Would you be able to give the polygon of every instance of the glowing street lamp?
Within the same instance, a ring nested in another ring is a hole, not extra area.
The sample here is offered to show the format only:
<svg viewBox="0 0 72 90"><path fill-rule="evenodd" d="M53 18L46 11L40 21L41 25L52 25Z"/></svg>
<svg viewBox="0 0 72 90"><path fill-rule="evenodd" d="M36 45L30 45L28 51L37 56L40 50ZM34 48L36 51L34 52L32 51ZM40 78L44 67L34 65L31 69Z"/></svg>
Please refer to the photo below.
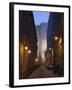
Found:
<svg viewBox="0 0 72 90"><path fill-rule="evenodd" d="M51 48L48 49L51 50Z"/></svg>
<svg viewBox="0 0 72 90"><path fill-rule="evenodd" d="M28 50L29 55L31 52L31 50Z"/></svg>
<svg viewBox="0 0 72 90"><path fill-rule="evenodd" d="M35 63L38 62L38 58L35 58Z"/></svg>
<svg viewBox="0 0 72 90"><path fill-rule="evenodd" d="M57 35L56 37L54 37L55 40L59 40L58 39Z"/></svg>
<svg viewBox="0 0 72 90"><path fill-rule="evenodd" d="M28 48L29 47L25 46L25 50L28 50Z"/></svg>

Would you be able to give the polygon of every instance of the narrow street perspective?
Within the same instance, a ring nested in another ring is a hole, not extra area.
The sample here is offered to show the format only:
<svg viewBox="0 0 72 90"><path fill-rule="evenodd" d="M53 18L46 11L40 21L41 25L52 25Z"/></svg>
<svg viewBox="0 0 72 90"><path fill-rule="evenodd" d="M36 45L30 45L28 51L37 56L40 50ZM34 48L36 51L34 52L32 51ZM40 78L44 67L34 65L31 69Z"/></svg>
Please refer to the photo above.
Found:
<svg viewBox="0 0 72 90"><path fill-rule="evenodd" d="M60 12L56 12L40 11L24 11L20 10L19 13L19 79L24 79L41 78L49 78L60 77L64 77L64 13Z"/></svg>

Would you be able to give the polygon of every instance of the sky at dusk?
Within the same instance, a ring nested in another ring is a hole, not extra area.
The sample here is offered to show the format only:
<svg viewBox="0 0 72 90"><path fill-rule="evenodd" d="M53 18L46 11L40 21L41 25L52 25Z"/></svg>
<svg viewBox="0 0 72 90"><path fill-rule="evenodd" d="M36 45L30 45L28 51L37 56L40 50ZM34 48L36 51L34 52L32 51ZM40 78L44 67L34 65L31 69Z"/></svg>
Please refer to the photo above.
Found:
<svg viewBox="0 0 72 90"><path fill-rule="evenodd" d="M38 41L38 46L37 55L39 56L40 53L41 55L42 60L44 60L43 57L44 59L44 54L47 49L47 28L48 24L45 24L41 25L41 23L48 23L49 17L49 12L45 11L33 11L34 20L35 24L35 26L39 25L40 28L36 28ZM38 58L39 58L39 57L38 56Z"/></svg>
<svg viewBox="0 0 72 90"><path fill-rule="evenodd" d="M34 18L35 24L36 25L40 25L42 23L47 23L49 18L49 12L43 11L33 11Z"/></svg>

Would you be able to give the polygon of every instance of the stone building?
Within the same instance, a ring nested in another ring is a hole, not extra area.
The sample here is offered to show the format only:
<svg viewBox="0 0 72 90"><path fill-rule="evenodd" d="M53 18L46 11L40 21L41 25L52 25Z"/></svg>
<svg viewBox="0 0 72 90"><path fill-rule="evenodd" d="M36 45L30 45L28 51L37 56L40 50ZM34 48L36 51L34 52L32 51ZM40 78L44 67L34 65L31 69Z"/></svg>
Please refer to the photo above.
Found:
<svg viewBox="0 0 72 90"><path fill-rule="evenodd" d="M32 71L33 71L34 67L35 58L37 57L37 37L36 30L34 22L33 14L32 11L21 11L20 9L19 14L19 63L20 61L19 70L19 75L20 73L19 78L21 79L22 78L26 78L28 74Z"/></svg>
<svg viewBox="0 0 72 90"><path fill-rule="evenodd" d="M64 69L64 13L58 12L51 12L50 15L48 23L47 36L47 47L50 53L51 60L51 64L54 64L58 66L59 67L58 72L59 75L63 75Z"/></svg>

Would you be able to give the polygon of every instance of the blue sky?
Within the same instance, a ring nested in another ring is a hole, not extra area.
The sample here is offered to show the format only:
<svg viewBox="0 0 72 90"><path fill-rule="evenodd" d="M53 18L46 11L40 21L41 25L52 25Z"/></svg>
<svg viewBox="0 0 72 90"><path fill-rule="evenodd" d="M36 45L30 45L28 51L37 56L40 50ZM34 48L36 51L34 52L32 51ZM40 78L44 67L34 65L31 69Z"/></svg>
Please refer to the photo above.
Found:
<svg viewBox="0 0 72 90"><path fill-rule="evenodd" d="M49 17L49 12L43 11L33 11L33 12L34 17L35 25L39 25L44 22L46 22L47 24Z"/></svg>

